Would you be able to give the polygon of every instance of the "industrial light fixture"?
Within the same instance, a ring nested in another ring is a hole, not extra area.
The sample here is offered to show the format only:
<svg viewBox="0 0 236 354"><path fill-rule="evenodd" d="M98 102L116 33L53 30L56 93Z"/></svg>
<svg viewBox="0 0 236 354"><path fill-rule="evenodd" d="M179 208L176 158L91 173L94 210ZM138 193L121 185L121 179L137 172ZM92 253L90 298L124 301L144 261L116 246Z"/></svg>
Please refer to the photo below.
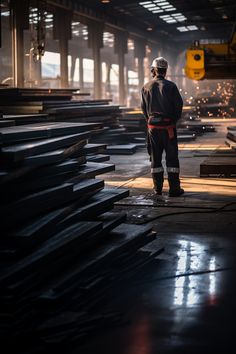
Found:
<svg viewBox="0 0 236 354"><path fill-rule="evenodd" d="M168 23L174 23L181 22L186 20L186 17L181 13L174 13L176 14L163 15L159 16L162 20Z"/></svg>
<svg viewBox="0 0 236 354"><path fill-rule="evenodd" d="M102 3L110 3L110 0L101 0Z"/></svg>
<svg viewBox="0 0 236 354"><path fill-rule="evenodd" d="M161 0L153 0L151 1L143 1L138 3L147 10L153 13L153 14L158 13L160 13L166 11L173 11L177 9L167 1Z"/></svg>
<svg viewBox="0 0 236 354"><path fill-rule="evenodd" d="M191 26L185 26L177 27L177 30L181 32L185 32L190 31L199 30L199 29L198 27L194 25L189 25Z"/></svg>

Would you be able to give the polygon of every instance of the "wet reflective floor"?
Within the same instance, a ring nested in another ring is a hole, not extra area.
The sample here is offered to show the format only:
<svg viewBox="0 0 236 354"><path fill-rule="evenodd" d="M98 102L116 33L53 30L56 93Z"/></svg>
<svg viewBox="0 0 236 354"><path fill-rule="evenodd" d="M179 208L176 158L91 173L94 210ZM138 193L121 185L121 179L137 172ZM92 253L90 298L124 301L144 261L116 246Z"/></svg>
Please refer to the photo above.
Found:
<svg viewBox="0 0 236 354"><path fill-rule="evenodd" d="M146 354L169 353L230 353L234 351L236 307L235 302L236 289L235 278L236 273L235 264L235 256L236 246L233 234L228 236L226 241L219 236L209 234L189 235L172 234L165 243L163 239L165 246L165 251L150 264L142 269L126 283L122 283L122 289L118 286L110 295L113 310L119 311L123 314L124 323L117 327L93 337L89 343L80 348L82 353ZM151 247L159 246L158 238Z"/></svg>
<svg viewBox="0 0 236 354"><path fill-rule="evenodd" d="M130 188L130 196L116 205L117 210L126 211L130 222L138 224L151 223L157 234L156 239L145 248L153 253L162 246L165 250L146 265L142 267L134 274L129 275L113 289L110 292L104 307L121 314L122 320L119 325L103 330L98 328L96 335L75 349L73 353L88 354L164 354L174 353L185 354L235 353L236 326L236 179L212 178L199 178L199 164L205 157L194 156L193 149L186 144L182 153L180 152L180 161L184 172L181 176L182 184L186 192L182 198L169 198L166 181L164 195L158 198L153 195L146 151L142 150L133 156L113 156L112 160L116 165L116 171L103 176L109 186ZM217 140L218 145L224 147L224 142L217 139L217 134L209 133L200 138L199 149L204 152L204 145L213 146ZM123 179L118 177L124 170ZM221 127L220 137L224 137Z"/></svg>

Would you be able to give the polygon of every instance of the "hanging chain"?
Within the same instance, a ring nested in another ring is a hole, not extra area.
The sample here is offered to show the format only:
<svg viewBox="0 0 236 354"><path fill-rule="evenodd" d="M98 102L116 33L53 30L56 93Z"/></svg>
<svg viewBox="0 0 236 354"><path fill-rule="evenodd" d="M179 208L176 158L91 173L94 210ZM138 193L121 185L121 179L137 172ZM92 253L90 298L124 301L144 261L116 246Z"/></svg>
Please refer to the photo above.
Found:
<svg viewBox="0 0 236 354"><path fill-rule="evenodd" d="M46 14L47 16L46 7L46 1L40 0L42 1L37 1L37 7L32 14L32 24L31 29L32 33L32 37L31 41L32 45L32 51L33 59L36 61L42 60L41 59L44 54L45 50L46 28Z"/></svg>

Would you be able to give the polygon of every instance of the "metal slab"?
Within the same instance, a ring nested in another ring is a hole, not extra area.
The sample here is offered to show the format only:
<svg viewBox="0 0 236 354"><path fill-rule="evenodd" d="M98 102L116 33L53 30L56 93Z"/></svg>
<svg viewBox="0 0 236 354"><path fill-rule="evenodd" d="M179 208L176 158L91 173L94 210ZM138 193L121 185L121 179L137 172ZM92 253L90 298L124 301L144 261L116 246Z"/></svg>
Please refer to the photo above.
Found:
<svg viewBox="0 0 236 354"><path fill-rule="evenodd" d="M34 245L40 243L59 231L62 229L58 225L58 223L80 205L86 202L90 198L101 190L101 187L83 195L79 200L62 208L54 210L43 215L26 222L24 225L15 229L5 231L2 236L4 243L20 247L28 247L28 245ZM94 220L97 221L103 221L101 220Z"/></svg>
<svg viewBox="0 0 236 354"><path fill-rule="evenodd" d="M92 162L103 162L108 161L110 160L110 156L109 155L101 154L98 154L94 155L87 155L87 161Z"/></svg>
<svg viewBox="0 0 236 354"><path fill-rule="evenodd" d="M111 154L115 154L128 155L132 154L136 152L137 146L134 144L125 144L123 145L111 145L107 146L107 150L106 148L107 153Z"/></svg>
<svg viewBox="0 0 236 354"><path fill-rule="evenodd" d="M200 176L203 177L208 177L218 175L216 176L228 177L232 177L236 176L236 155L232 157L227 156L223 157L211 157L207 159L200 164Z"/></svg>
<svg viewBox="0 0 236 354"><path fill-rule="evenodd" d="M0 128L3 128L15 126L15 120L9 119L10 120L4 119L0 119Z"/></svg>
<svg viewBox="0 0 236 354"><path fill-rule="evenodd" d="M151 232L151 227L146 225L141 227L133 224L121 224L108 234L108 238L107 242L102 244L89 254L68 272L58 279L51 283L51 285L47 292L43 294L42 298L48 299L51 298L55 300L56 298L61 296L63 292L68 292L80 279L81 275L85 272L97 271L98 267L106 264L117 256L121 254L126 250L132 248L132 252L144 245L150 241L147 236Z"/></svg>
<svg viewBox="0 0 236 354"><path fill-rule="evenodd" d="M81 152L81 151L87 142L87 140L83 140L66 148L44 153L37 155L26 157L21 163L25 166L30 166L34 167L63 162L66 158L75 156L76 155L81 155L77 157L76 158L78 164L82 164L86 162L85 154L84 156Z"/></svg>
<svg viewBox="0 0 236 354"><path fill-rule="evenodd" d="M7 162L12 162L12 163L20 161L27 157L43 153L65 147L77 143L82 140L86 139L90 136L88 132L83 132L85 133L81 133L65 136L53 138L48 139L36 140L32 142L28 142L9 146L2 148L0 154L0 161Z"/></svg>
<svg viewBox="0 0 236 354"><path fill-rule="evenodd" d="M42 123L23 125L14 127L0 128L0 138L4 144L15 143L20 141L37 139L54 137L79 133L87 131L87 132L100 126L99 124L91 123L84 123L54 122L48 123Z"/></svg>
<svg viewBox="0 0 236 354"><path fill-rule="evenodd" d="M85 237L91 233L96 231L100 228L102 229L102 222L80 222L70 226L64 230L60 233L52 237L47 241L46 241L34 252L13 266L9 270L1 269L0 274L0 282L2 285L13 281L19 279L20 276L24 276L30 273L34 270L36 266L39 267L43 263L44 267L41 267L41 272L46 272L50 270L45 267L45 263L49 264L51 269L53 265L53 259L60 256L68 256L67 252L75 247L76 241L80 243L80 239Z"/></svg>
<svg viewBox="0 0 236 354"><path fill-rule="evenodd" d="M73 198L73 191L74 185L71 183L65 183L65 184L44 190L43 191L28 195L12 203L6 204L0 207L1 215L3 219L3 225L10 225L8 223L21 222L41 213L49 210L58 205L60 205Z"/></svg>
<svg viewBox="0 0 236 354"><path fill-rule="evenodd" d="M42 176L36 180L32 178L25 178L25 181L20 181L16 180L14 184L4 184L0 190L2 198L1 205L4 201L9 202L23 197L30 194L39 192L46 189L61 185L69 181L72 177L76 175L76 171L65 171L61 173L56 173L52 175L48 175Z"/></svg>
<svg viewBox="0 0 236 354"><path fill-rule="evenodd" d="M232 130L228 130L228 132L226 136L227 138L228 139L234 142L236 142L236 132Z"/></svg>
<svg viewBox="0 0 236 354"><path fill-rule="evenodd" d="M85 206L80 207L75 210L69 215L61 221L61 223L67 225L73 222L87 218L91 218L92 216L96 216L110 210L113 206L115 202L128 196L130 191L123 189L104 189L98 193L93 197L89 199Z"/></svg>
<svg viewBox="0 0 236 354"><path fill-rule="evenodd" d="M113 171L115 170L115 165L113 164L107 164L92 162L88 162L84 165L80 165L82 166L78 167L78 172L75 176L71 178L70 183L72 180L72 182L86 178L93 178L97 176L98 175Z"/></svg>
<svg viewBox="0 0 236 354"><path fill-rule="evenodd" d="M67 203L71 202L76 199L85 194L98 189L104 187L104 181L102 180L86 179L76 184L70 183L65 183L61 185L38 192L27 196L7 205L0 207L0 211L3 219L2 223L2 227L8 228L13 227L15 224L24 222L30 218L40 215L55 208L59 208ZM10 219L11 223L9 224Z"/></svg>

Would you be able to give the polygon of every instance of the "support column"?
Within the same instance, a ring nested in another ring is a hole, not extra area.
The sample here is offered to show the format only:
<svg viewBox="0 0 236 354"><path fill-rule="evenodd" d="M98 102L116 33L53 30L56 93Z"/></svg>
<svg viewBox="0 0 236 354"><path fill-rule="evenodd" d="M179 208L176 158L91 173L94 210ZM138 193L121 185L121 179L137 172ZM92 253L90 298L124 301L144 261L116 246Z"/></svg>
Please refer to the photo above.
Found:
<svg viewBox="0 0 236 354"><path fill-rule="evenodd" d="M73 82L74 75L75 73L75 69L76 61L77 57L74 55L72 55L71 58L71 64L70 77L70 81Z"/></svg>
<svg viewBox="0 0 236 354"><path fill-rule="evenodd" d="M84 88L84 78L83 63L83 57L80 56L79 59L79 76L80 90L83 90Z"/></svg>
<svg viewBox="0 0 236 354"><path fill-rule="evenodd" d="M58 9L54 16L54 28L53 26L54 34L54 39L59 39L60 63L61 86L61 88L65 88L68 87L68 42L72 37L71 23L72 21L72 12Z"/></svg>
<svg viewBox="0 0 236 354"><path fill-rule="evenodd" d="M11 0L10 3L11 22L12 44L12 55L13 61L12 65L13 69L13 87L23 87L24 85L24 29L29 29L29 0L24 1L20 2L16 0Z"/></svg>
<svg viewBox="0 0 236 354"><path fill-rule="evenodd" d="M139 90L140 92L144 84L144 65L143 60L146 55L146 42L140 39L134 41L135 47L134 55L138 60L138 74L139 86Z"/></svg>
<svg viewBox="0 0 236 354"><path fill-rule="evenodd" d="M68 81L69 83L68 76L68 41L67 39L63 34L60 38L59 43L60 59L60 63L61 81L61 88L65 88L68 87Z"/></svg>
<svg viewBox="0 0 236 354"><path fill-rule="evenodd" d="M112 66L110 62L107 62L106 65L106 77L105 86L106 94L106 98L110 98L111 96L111 85L110 78L111 70L111 66Z"/></svg>
<svg viewBox="0 0 236 354"><path fill-rule="evenodd" d="M100 48L98 45L94 45L93 48L94 67L94 93L95 99L100 99L102 95L102 86L101 79L102 81L101 68L101 63Z"/></svg>
<svg viewBox="0 0 236 354"><path fill-rule="evenodd" d="M102 80L101 63L101 59L100 50L103 46L103 38L104 24L99 22L91 21L88 25L88 48L92 48L94 64L94 99L98 99L102 98Z"/></svg>
<svg viewBox="0 0 236 354"><path fill-rule="evenodd" d="M118 54L119 74L119 103L123 105L126 104L126 97L125 74L124 70L125 68L125 55L128 51L128 43L127 45L128 37L128 33L126 32L119 32L115 33L115 44L114 48L115 50L115 54Z"/></svg>

